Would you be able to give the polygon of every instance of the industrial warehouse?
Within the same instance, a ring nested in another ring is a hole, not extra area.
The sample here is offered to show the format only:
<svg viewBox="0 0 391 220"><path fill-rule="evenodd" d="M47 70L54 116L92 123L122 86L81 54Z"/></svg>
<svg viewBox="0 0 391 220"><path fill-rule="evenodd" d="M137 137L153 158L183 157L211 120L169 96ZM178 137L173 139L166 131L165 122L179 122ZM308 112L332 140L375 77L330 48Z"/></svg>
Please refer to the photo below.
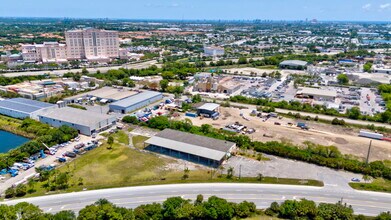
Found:
<svg viewBox="0 0 391 220"><path fill-rule="evenodd" d="M15 118L23 119L26 118L38 119L38 115L46 112L53 109L57 108L57 106L52 104L41 102L23 98L15 98L11 99L8 99L0 101L0 114Z"/></svg>
<svg viewBox="0 0 391 220"><path fill-rule="evenodd" d="M63 125L66 125L75 129L80 133L89 136L95 133L105 130L109 128L116 123L116 117L109 115L96 113L90 114L92 113L84 110L82 110L68 107L64 107L50 111L44 114L39 115L39 121L50 125L54 127L59 127Z"/></svg>
<svg viewBox="0 0 391 220"><path fill-rule="evenodd" d="M84 93L69 97L65 98L64 99L63 101L68 104L71 103L75 103L88 99L92 100L96 100L102 103L109 103L121 100L137 94L137 92L135 91L120 87L120 88L107 87L103 87L96 90L89 91Z"/></svg>
<svg viewBox="0 0 391 220"><path fill-rule="evenodd" d="M144 91L137 94L113 103L109 105L109 107L110 111L123 114L134 111L162 99L163 97L162 93L150 91Z"/></svg>
<svg viewBox="0 0 391 220"><path fill-rule="evenodd" d="M192 134L169 129L165 129L151 138L145 141L146 149L151 151L194 162L214 167L218 166L234 152L236 147L236 143L206 137Z"/></svg>

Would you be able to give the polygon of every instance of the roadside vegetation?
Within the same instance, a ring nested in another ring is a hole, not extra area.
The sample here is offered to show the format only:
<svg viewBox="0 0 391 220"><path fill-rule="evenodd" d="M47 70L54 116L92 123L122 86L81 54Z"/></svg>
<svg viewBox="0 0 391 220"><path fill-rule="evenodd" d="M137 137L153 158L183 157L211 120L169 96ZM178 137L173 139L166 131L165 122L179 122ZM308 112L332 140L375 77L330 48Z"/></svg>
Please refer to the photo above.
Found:
<svg viewBox="0 0 391 220"><path fill-rule="evenodd" d="M257 105L265 107L278 108L297 111L319 114L321 114L339 117L345 117L350 119L359 120L363 120L377 122L387 123L391 123L391 108L389 108L383 113L377 114L373 116L363 115L360 113L360 109L356 107L351 108L353 109L348 110L346 114L339 113L336 109L329 109L322 105L313 105L306 103L302 103L297 101L293 101L289 102L285 101L273 102L267 99L251 98L240 96L241 95L230 97L229 101L239 103ZM391 86L390 89L390 93L387 93L389 89L383 89L382 86L379 86L379 90L383 96L384 100L388 101L387 94L391 94Z"/></svg>
<svg viewBox="0 0 391 220"><path fill-rule="evenodd" d="M257 209L255 203L245 201L238 203L230 202L225 199L214 196L204 199L204 195L198 195L194 201L180 197L171 197L160 203L145 204L132 209L124 208L116 205L105 199L101 199L92 204L87 206L80 210L77 217L75 212L71 211L61 211L55 214L51 214L45 213L37 206L24 202L12 206L4 205L0 205L0 210L5 219L36 219L47 220L52 219L81 220L90 219L88 220L110 219L145 220L152 219L157 220L170 219L174 220L185 219L217 219L221 220L242 219L275 219L279 218L286 219L322 219L326 220L343 219L364 219L386 220L391 218L391 213L382 213L375 217L367 217L363 215L354 215L353 209L349 206L339 202L335 204L321 203L318 206L314 201L306 200L287 200L282 203L273 202L266 210Z"/></svg>

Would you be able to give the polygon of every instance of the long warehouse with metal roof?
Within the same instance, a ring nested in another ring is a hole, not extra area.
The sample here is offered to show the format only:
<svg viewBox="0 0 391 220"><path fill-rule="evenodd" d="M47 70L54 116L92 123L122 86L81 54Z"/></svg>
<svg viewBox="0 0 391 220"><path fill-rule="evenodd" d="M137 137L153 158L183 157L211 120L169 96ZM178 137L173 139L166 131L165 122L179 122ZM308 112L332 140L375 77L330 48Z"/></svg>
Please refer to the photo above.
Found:
<svg viewBox="0 0 391 220"><path fill-rule="evenodd" d="M236 144L232 142L221 140L179 131L169 129L165 129L156 135L145 141L146 149L155 152L190 161L210 166L217 167L235 150Z"/></svg>
<svg viewBox="0 0 391 220"><path fill-rule="evenodd" d="M57 105L55 105L43 102L28 99L22 98L15 98L11 99L7 99L0 101L0 114L15 118L23 119L26 118L38 119L38 115L46 112L52 109L58 108L57 107Z"/></svg>

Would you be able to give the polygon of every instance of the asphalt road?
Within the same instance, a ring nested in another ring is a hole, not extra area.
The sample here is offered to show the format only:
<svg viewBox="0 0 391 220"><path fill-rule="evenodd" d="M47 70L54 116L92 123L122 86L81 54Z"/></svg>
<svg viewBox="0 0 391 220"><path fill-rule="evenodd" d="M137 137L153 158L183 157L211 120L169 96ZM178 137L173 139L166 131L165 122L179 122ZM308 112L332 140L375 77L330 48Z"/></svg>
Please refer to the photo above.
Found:
<svg viewBox="0 0 391 220"><path fill-rule="evenodd" d="M155 60L150 60L152 61L148 61L139 63L130 64L126 64L119 66L103 67L91 68L87 68L87 70L91 73L96 73L98 70L103 73L109 71L107 70L123 68L134 69L140 69L147 68L153 65L157 65L157 61ZM61 76L66 73L71 72L80 72L83 70L81 69L72 69L70 70L63 70L43 71L37 71L17 72L0 74L2 76L8 77L27 76L35 76L47 74Z"/></svg>
<svg viewBox="0 0 391 220"><path fill-rule="evenodd" d="M267 208L273 201L281 202L288 199L296 199L305 198L320 203L335 203L341 200L349 205L352 205L355 213L373 216L385 211L391 211L391 194L359 191L338 189L326 187L314 187L302 186L280 185L256 184L237 184L214 183L210 184L186 184L146 186L106 189L45 196L39 197L7 201L2 202L11 205L24 201L37 205L46 212L54 213L63 210L72 210L76 212L101 198L105 198L117 205L122 207L133 208L143 204L163 201L169 197L180 196L186 199L190 199L194 200L198 194L203 194L205 198L215 195L226 199L233 202L240 202L245 200L253 202L260 208Z"/></svg>

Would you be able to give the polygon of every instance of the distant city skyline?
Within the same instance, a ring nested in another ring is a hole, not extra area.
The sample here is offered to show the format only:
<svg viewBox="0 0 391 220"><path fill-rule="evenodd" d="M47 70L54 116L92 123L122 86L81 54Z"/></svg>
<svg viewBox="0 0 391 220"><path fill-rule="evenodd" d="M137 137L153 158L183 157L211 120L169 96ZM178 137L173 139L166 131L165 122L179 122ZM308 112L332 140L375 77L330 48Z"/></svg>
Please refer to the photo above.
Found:
<svg viewBox="0 0 391 220"><path fill-rule="evenodd" d="M84 0L69 0L60 2L51 0L20 0L18 1L5 1L1 3L0 12L0 17L55 17L60 18L64 17L77 18L101 18L124 19L151 19L218 20L252 20L256 19L267 20L295 20L316 19L324 21L391 21L391 0L305 0L199 0L170 0L166 1L156 0L146 0L142 1L126 0L113 0L109 1L99 0L90 1Z"/></svg>

